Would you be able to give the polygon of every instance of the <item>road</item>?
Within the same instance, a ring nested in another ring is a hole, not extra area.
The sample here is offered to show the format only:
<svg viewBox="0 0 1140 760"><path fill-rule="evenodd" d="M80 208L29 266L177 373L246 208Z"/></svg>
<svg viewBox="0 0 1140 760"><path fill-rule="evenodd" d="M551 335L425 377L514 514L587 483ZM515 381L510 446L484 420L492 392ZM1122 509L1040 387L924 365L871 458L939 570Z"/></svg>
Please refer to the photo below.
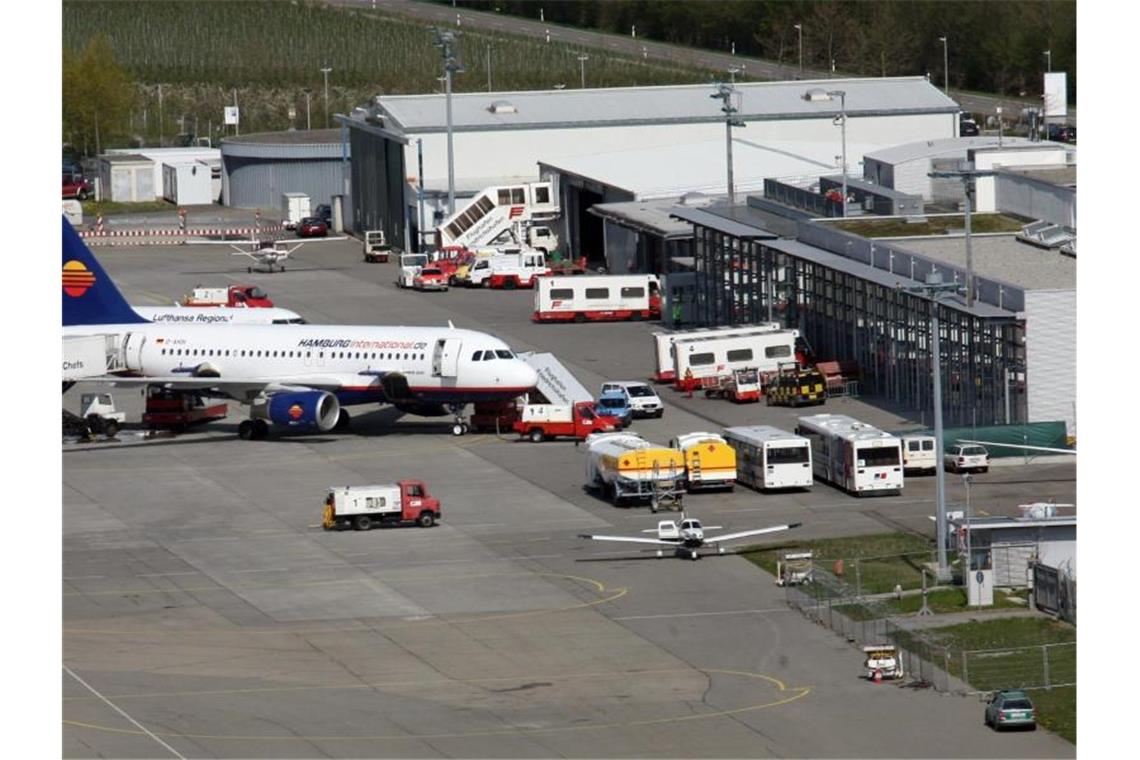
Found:
<svg viewBox="0 0 1140 760"><path fill-rule="evenodd" d="M544 39L548 34L551 41L588 47L627 56L640 56L728 73L729 68L737 68L749 76L760 80L829 79L843 74L807 68L799 75L798 66L738 55L691 48L621 35L585 30L523 18L411 0L393 0L378 3L373 0L332 0L332 4L356 7L376 7L426 22L461 29L467 27ZM953 90L949 94L963 109L977 114L992 115L1000 105L1007 118L1016 118L1024 108L1041 104L1036 100ZM1076 108L1070 108L1067 122L1076 124Z"/></svg>

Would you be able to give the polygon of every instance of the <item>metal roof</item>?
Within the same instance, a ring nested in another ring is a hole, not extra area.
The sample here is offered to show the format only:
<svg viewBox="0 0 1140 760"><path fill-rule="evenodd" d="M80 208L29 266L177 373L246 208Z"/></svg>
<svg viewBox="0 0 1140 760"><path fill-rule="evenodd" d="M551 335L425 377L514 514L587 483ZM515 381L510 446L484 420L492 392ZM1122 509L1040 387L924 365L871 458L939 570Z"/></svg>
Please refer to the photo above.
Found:
<svg viewBox="0 0 1140 760"><path fill-rule="evenodd" d="M899 164L915 160L958 156L965 159L969 150L1016 150L1052 148L1067 149L1072 147L1059 143L1041 141L1033 142L1025 138L1013 137L1003 137L1000 141L997 136L984 135L969 137L956 137L919 141L882 148L865 154L864 161L877 161L888 164Z"/></svg>
<svg viewBox="0 0 1140 760"><path fill-rule="evenodd" d="M328 129L304 130L293 130L273 132L254 133L223 138L222 144L276 144L307 145L335 143L339 145L341 138L341 130L336 128Z"/></svg>
<svg viewBox="0 0 1140 760"><path fill-rule="evenodd" d="M1018 241L1014 235L975 235L970 236L974 269L977 275L1005 281L1020 286L1026 290L1072 290L1076 288L1077 263L1075 258L1063 255L1054 250L1043 249ZM919 254L927 258L964 268L966 263L965 235L952 237L945 236L899 239L890 241L893 245Z"/></svg>
<svg viewBox="0 0 1140 760"><path fill-rule="evenodd" d="M587 212L627 228L653 233L666 239L687 239L693 236L692 226L689 222L676 220L671 213L681 204L675 199L652 201L638 201L598 204L591 206Z"/></svg>
<svg viewBox="0 0 1140 760"><path fill-rule="evenodd" d="M694 224L719 231L731 236L746 239L774 240L777 236L773 233L755 224L748 206L740 205L731 207L722 206L707 210L679 207L674 208L671 216Z"/></svg>
<svg viewBox="0 0 1140 760"><path fill-rule="evenodd" d="M964 518L958 519L949 520L956 527L968 524L972 529L978 531L982 530L1023 528L1072 527L1077 525L1077 519L1075 515L1057 516L1046 518L1018 517L1014 518L1002 517L978 517L972 516L968 521Z"/></svg>
<svg viewBox="0 0 1140 760"><path fill-rule="evenodd" d="M341 129L308 130L301 130L252 134L226 138L220 143L221 155L262 159L338 159L342 158ZM350 143L346 141L345 148L346 156L351 154Z"/></svg>
<svg viewBox="0 0 1140 760"><path fill-rule="evenodd" d="M452 94L453 126L459 131L677 123L720 122L724 117L710 99L711 85L674 85L670 86ZM846 94L847 113L856 116L937 113L955 114L960 107L923 77L897 77L893 78L837 79L810 81L737 83L735 87L741 94L740 117L746 120L766 120L834 117L839 111L839 100L805 101L802 95L811 88L842 89ZM392 127L410 132L429 132L446 130L446 102L442 92L428 95L378 96L373 101ZM516 109L512 112L492 108L493 103L506 101Z"/></svg>

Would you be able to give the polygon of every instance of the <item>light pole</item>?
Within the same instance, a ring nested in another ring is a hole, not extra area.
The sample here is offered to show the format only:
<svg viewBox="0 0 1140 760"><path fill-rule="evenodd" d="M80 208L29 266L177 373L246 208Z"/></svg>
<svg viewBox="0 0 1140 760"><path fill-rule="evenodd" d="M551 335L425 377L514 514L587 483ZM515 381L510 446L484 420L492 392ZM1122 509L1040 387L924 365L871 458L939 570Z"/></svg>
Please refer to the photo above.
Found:
<svg viewBox="0 0 1140 760"><path fill-rule="evenodd" d="M1051 72L1051 50L1046 50L1042 53L1046 57L1047 63L1047 72Z"/></svg>
<svg viewBox="0 0 1140 760"><path fill-rule="evenodd" d="M721 83L717 87L717 91L709 96L715 99L721 99L723 103L721 110L725 114L726 136L727 182L728 203L730 207L735 204L731 129L735 127L744 127L745 123L736 115L740 109L738 105L740 97L739 92L730 84Z"/></svg>
<svg viewBox="0 0 1140 760"><path fill-rule="evenodd" d="M306 88L303 89L306 99L306 129L311 131L311 88Z"/></svg>
<svg viewBox="0 0 1140 760"><path fill-rule="evenodd" d="M976 188L976 177L993 177L995 172L991 170L978 170L974 168L973 162L963 161L959 163L959 169L929 172L928 176L936 178L957 178L963 181L964 191L966 259L967 276L966 287L966 304L968 308L973 308L975 289L971 237L971 209Z"/></svg>
<svg viewBox="0 0 1140 760"><path fill-rule="evenodd" d="M942 416L940 343L940 330L938 314L940 297L947 292L958 292L959 286L955 283L943 283L941 273L933 271L926 276L925 284L905 289L907 292L920 293L930 299L931 341L933 386L935 453L936 459L936 532L938 565L937 577L940 582L948 580L950 576L946 553L946 515L943 431Z"/></svg>
<svg viewBox="0 0 1140 760"><path fill-rule="evenodd" d="M794 25L794 27L798 33L799 64L799 79L803 79L803 49L802 24L798 23Z"/></svg>
<svg viewBox="0 0 1140 760"><path fill-rule="evenodd" d="M730 75L730 83L733 84L735 83L735 74L741 73L742 69L735 67L731 67L726 70Z"/></svg>
<svg viewBox="0 0 1140 760"><path fill-rule="evenodd" d="M328 91L328 75L333 69L330 67L322 67L320 70L324 77L324 98L325 120L325 127L329 128L329 114Z"/></svg>
<svg viewBox="0 0 1140 760"><path fill-rule="evenodd" d="M948 34L939 38L939 40L943 43L944 49L944 94L948 95Z"/></svg>
<svg viewBox="0 0 1140 760"><path fill-rule="evenodd" d="M585 62L589 60L589 56L584 54L579 54L576 59L580 62L581 76L581 89L585 89L585 76L584 72L585 68Z"/></svg>
<svg viewBox="0 0 1140 760"><path fill-rule="evenodd" d="M972 478L971 473L962 473L962 479L965 487L966 495L966 507L965 511L966 531L966 559L963 578L964 584L968 586L969 573L972 571L971 530L971 512L970 489Z"/></svg>
<svg viewBox="0 0 1140 760"><path fill-rule="evenodd" d="M1000 105L995 107L996 114L998 122L998 135L999 139L998 144L999 149L1002 147L1003 139L1002 107Z"/></svg>
<svg viewBox="0 0 1140 760"><path fill-rule="evenodd" d="M846 123L845 90L824 91L819 89L812 89L804 94L803 99L810 101L823 100L821 99L834 100L837 96L840 100L840 114L832 122L841 126L842 160L842 216L847 217L847 172L846 149Z"/></svg>
<svg viewBox="0 0 1140 760"><path fill-rule="evenodd" d="M455 190L454 167L452 104L452 73L460 73L464 70L462 66L456 59L453 48L456 43L456 32L436 29L436 46L441 49L445 74L446 112L447 139L448 183L448 210L449 216L454 214L455 208Z"/></svg>

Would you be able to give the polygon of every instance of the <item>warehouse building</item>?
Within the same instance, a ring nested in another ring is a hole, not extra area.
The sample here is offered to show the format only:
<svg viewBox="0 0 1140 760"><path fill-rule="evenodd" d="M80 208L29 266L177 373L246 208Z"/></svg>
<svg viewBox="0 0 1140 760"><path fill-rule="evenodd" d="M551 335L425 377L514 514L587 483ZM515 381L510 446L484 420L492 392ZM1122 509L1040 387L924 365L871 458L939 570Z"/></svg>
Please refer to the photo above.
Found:
<svg viewBox="0 0 1140 760"><path fill-rule="evenodd" d="M452 97L455 189L457 197L469 197L486 186L541 179L539 161L553 166L572 158L596 154L706 143L724 142L724 116L708 85L458 94ZM748 126L735 131L734 143L761 145L791 141L819 144L826 164L834 169L841 151L840 130L833 121L846 104L848 144L887 145L952 137L957 131L958 106L923 77L739 83L738 114ZM446 100L442 94L376 98L371 106L337 118L348 130L353 155L361 159L352 168L351 195L356 229L383 229L391 240L415 241L418 222L417 193L426 206L423 227L433 228L443 221L448 181ZM625 196L608 198L585 182L570 183L560 200L565 216L596 227L570 236L572 255L601 239L601 222L584 213L590 206L607 201L633 200ZM688 189L686 175L693 167L676 161L678 196Z"/></svg>
<svg viewBox="0 0 1140 760"><path fill-rule="evenodd" d="M927 275L937 271L946 282L966 283L964 238L929 240L869 240L758 196L749 196L746 204L695 209L675 208L672 215L693 225L693 254L696 283L693 316L697 324L720 325L779 320L800 330L820 359L856 361L860 367L860 392L910 411L932 408L930 310L937 307L941 324L944 423L954 426L1065 420L1070 435L1075 435L1075 259L1057 252L1028 245L1008 236L975 239L975 301L968 306L963 295L944 295L937 303L908 289L922 285ZM772 229L782 226L785 236L778 236Z"/></svg>
<svg viewBox="0 0 1140 760"><path fill-rule="evenodd" d="M221 143L221 156L223 168L222 187L223 205L243 208L281 208L283 193L306 193L313 207L319 204L331 204L333 196L347 194L347 169L350 153L339 128L262 133L225 138ZM346 226L350 223L350 210L345 204Z"/></svg>

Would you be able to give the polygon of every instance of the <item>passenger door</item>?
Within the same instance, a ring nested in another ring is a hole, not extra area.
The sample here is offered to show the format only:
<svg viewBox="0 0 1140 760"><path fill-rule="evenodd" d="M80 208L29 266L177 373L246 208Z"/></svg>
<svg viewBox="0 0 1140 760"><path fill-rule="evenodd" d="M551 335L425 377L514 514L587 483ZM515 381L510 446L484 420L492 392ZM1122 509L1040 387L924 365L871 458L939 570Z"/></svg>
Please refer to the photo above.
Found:
<svg viewBox="0 0 1140 760"><path fill-rule="evenodd" d="M460 339L438 339L433 353L432 366L432 377L453 378L457 376L459 356L462 343Z"/></svg>

